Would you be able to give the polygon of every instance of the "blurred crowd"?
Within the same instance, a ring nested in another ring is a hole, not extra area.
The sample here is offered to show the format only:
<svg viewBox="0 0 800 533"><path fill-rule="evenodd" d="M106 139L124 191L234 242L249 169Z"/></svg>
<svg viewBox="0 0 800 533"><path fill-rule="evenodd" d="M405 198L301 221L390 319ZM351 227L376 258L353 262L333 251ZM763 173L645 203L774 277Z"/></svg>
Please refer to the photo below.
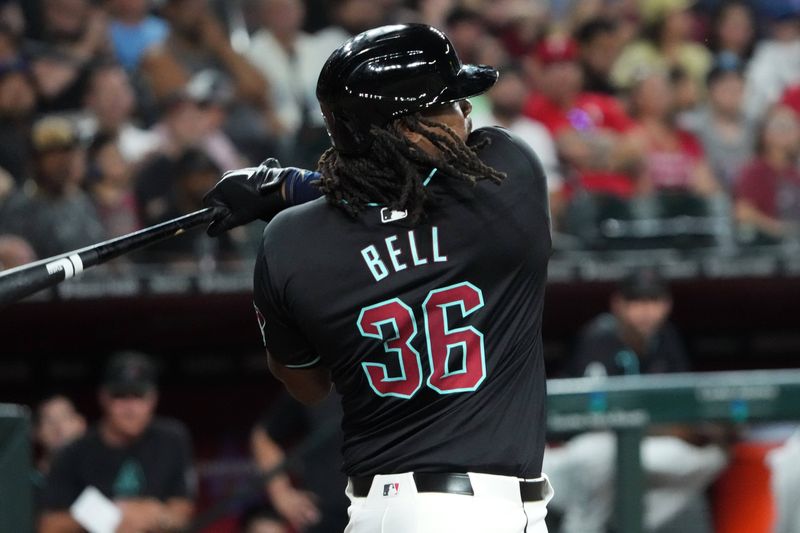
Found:
<svg viewBox="0 0 800 533"><path fill-rule="evenodd" d="M534 147L547 171L556 246L564 249L650 247L714 247L725 249L797 239L800 214L800 3L795 0L393 0L1 0L0 15L0 269L11 267L113 237L202 208L202 196L226 169L250 165L275 155L283 164L313 168L328 142L315 94L316 77L328 54L352 34L391 22L425 22L445 30L464 62L496 65L502 76L493 91L474 100L474 126L498 124L514 131ZM174 239L131 258L138 262L223 266L252 255L259 228L242 228L219 240L205 239L199 231Z"/></svg>

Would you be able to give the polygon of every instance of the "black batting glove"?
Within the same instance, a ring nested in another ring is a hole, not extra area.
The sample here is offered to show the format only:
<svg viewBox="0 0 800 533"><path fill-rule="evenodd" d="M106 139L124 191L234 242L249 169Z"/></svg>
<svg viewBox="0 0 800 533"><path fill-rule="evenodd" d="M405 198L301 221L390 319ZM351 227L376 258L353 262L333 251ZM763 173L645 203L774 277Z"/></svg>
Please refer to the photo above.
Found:
<svg viewBox="0 0 800 533"><path fill-rule="evenodd" d="M249 223L257 219L268 221L287 206L281 191L283 182L288 172L297 171L291 167L283 169L277 159L269 158L257 167L250 167L228 171L223 174L222 178L204 197L203 204L215 210L214 217L206 231L209 236L215 237L232 228Z"/></svg>

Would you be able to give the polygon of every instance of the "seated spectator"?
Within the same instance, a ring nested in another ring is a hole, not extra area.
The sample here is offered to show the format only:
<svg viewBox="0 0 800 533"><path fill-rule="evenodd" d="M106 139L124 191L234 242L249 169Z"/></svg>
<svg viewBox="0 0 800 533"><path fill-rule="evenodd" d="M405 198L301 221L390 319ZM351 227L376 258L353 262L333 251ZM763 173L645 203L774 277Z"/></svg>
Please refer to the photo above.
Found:
<svg viewBox="0 0 800 533"><path fill-rule="evenodd" d="M19 185L27 175L28 160L30 156L29 143L30 128L37 105L38 94L36 84L28 62L20 49L21 35L16 34L7 24L0 20L0 121L4 125L0 130L0 166L8 172Z"/></svg>
<svg viewBox="0 0 800 533"><path fill-rule="evenodd" d="M633 193L633 185L629 177L615 169L613 154L621 136L629 130L633 123L617 101L609 96L584 91L581 71L577 59L577 44L563 36L553 35L543 40L536 49L535 56L541 68L538 90L531 94L525 106L525 114L547 127L556 142L560 154L570 168L579 175L581 187L592 192L601 192L626 197Z"/></svg>
<svg viewBox="0 0 800 533"><path fill-rule="evenodd" d="M756 157L742 171L737 182L735 192L735 214L745 241L773 242L786 238L797 238L800 234L800 171L797 166L797 159L800 154L800 124L797 117L789 108L778 106L769 111L758 136Z"/></svg>
<svg viewBox="0 0 800 533"><path fill-rule="evenodd" d="M107 22L105 13L99 6L95 7L89 0L42 0L43 37L41 41L32 42L26 51L31 59L31 67L41 98L39 104L41 110L48 111L74 110L80 108L90 65L95 61L107 56L110 52L107 36Z"/></svg>
<svg viewBox="0 0 800 533"><path fill-rule="evenodd" d="M289 533L289 529L276 513L268 508L256 508L245 513L241 520L241 525L239 529L240 533Z"/></svg>
<svg viewBox="0 0 800 533"><path fill-rule="evenodd" d="M754 123L744 114L743 103L744 79L741 64L736 57L721 55L709 73L707 81L708 100L697 112L691 114L685 124L697 137L701 143L713 173L727 193L732 195L734 183L744 164L751 158L754 145Z"/></svg>
<svg viewBox="0 0 800 533"><path fill-rule="evenodd" d="M108 0L107 5L110 16L108 32L115 56L125 69L132 73L137 69L142 58L148 51L164 42L169 34L169 26L164 20L150 13L150 0Z"/></svg>
<svg viewBox="0 0 800 533"><path fill-rule="evenodd" d="M473 128L496 125L509 129L530 145L539 158L544 168L551 197L551 211L557 216L560 192L563 186L563 180L554 143L548 130L540 123L526 117L523 113L528 91L521 72L515 67L501 68L501 75L494 87L488 92L489 110L483 113L474 111L471 115L473 122Z"/></svg>
<svg viewBox="0 0 800 533"><path fill-rule="evenodd" d="M610 95L614 95L617 89L611 82L611 69L617 60L622 48L622 42L616 21L602 16L598 16L587 20L576 29L575 36L579 49L580 62L583 73L583 86L585 91Z"/></svg>
<svg viewBox="0 0 800 533"><path fill-rule="evenodd" d="M84 99L85 108L89 113L98 134L115 137L120 152L127 163L139 163L149 154L156 150L159 141L156 135L136 126L133 119L136 103L136 96L127 73L117 62L103 62L93 67L90 74Z"/></svg>
<svg viewBox="0 0 800 533"><path fill-rule="evenodd" d="M146 356L133 353L122 353L112 358L106 368L98 396L103 414L100 422L92 427L87 434L68 445L56 456L46 482L42 503L44 509L39 522L39 533L81 532L81 528L68 509L87 487L94 487L115 503L123 516L117 531L143 532L180 530L187 526L193 511L194 485L192 469L192 448L187 430L180 422L153 417L158 398L154 365Z"/></svg>
<svg viewBox="0 0 800 533"><path fill-rule="evenodd" d="M690 0L643 0L640 4L640 13L645 25L642 38L626 46L612 69L612 80L619 89L628 89L645 72L659 69L666 72L675 67L679 67L686 71L698 88L704 86L707 73L711 65L711 55L707 48L690 40L693 22L689 9L691 5Z"/></svg>
<svg viewBox="0 0 800 533"><path fill-rule="evenodd" d="M743 65L747 63L752 55L756 39L756 19L751 4L744 0L729 0L721 3L714 14L711 26L710 47L717 57L724 55L733 56Z"/></svg>
<svg viewBox="0 0 800 533"><path fill-rule="evenodd" d="M160 99L183 87L196 74L206 71L215 71L231 85L235 93L232 108L225 125L225 130L241 150L254 160L263 158L263 153L274 153L275 138L284 133L284 128L278 117L266 79L245 57L234 50L226 30L212 10L208 0L169 0L162 9L162 14L170 25L170 34L164 44L152 50L143 61L141 69L153 93Z"/></svg>
<svg viewBox="0 0 800 533"><path fill-rule="evenodd" d="M164 113L161 119L152 129L158 141L158 150L137 169L135 180L135 188L143 222L146 226L162 220L166 205L166 199L173 187L175 162L179 160L187 150L194 149L202 151L222 170L245 167L247 163L221 128L225 120L230 93L224 90L219 93L213 83L206 83L205 74L201 72L197 76L199 83L193 84L164 101Z"/></svg>
<svg viewBox="0 0 800 533"><path fill-rule="evenodd" d="M315 452L306 455L296 472L300 480L300 488L296 488L286 473L279 473L266 484L266 495L279 514L296 529L308 533L324 533L344 530L348 520L347 514L348 500L341 489L347 485L347 478L340 471L342 460L340 450L342 442L342 431L338 430L323 444L317 447ZM339 395L330 394L321 404L311 407L301 404L284 391L275 404L251 432L251 450L261 471L268 471L284 460L287 449L291 443L325 429L326 425L336 424L337 429L342 414Z"/></svg>
<svg viewBox="0 0 800 533"><path fill-rule="evenodd" d="M38 257L44 258L99 242L105 238L105 233L90 199L80 186L85 176L85 150L80 144L76 130L71 121L60 117L50 116L42 119L34 125L31 138L34 155L32 184L8 200L9 206L4 212L0 233L13 233L27 240L33 247Z"/></svg>
<svg viewBox="0 0 800 533"><path fill-rule="evenodd" d="M72 401L64 395L56 394L45 398L37 404L34 430L36 443L40 448L40 454L37 463L37 470L43 474L47 474L58 451L68 444L83 435L86 429L86 420L76 409Z"/></svg>
<svg viewBox="0 0 800 533"><path fill-rule="evenodd" d="M253 35L246 57L269 82L272 100L278 116L286 131L284 151L288 151L287 162L308 168L315 167L319 156L329 145L319 104L316 98L316 82L323 64L332 50L322 50L314 37L302 31L305 9L302 0L258 0L260 28Z"/></svg>
<svg viewBox="0 0 800 533"><path fill-rule="evenodd" d="M717 182L705 158L702 146L693 135L679 128L675 122L675 91L667 76L659 72L654 72L639 80L632 89L631 104L632 112L636 119L636 127L630 131L628 138L641 158L641 166L640 191L644 193L659 192L671 192L690 193L705 197L710 197L719 191Z"/></svg>
<svg viewBox="0 0 800 533"><path fill-rule="evenodd" d="M123 157L120 148L120 143L114 135L101 134L94 139L89 149L89 166L88 187L100 220L109 239L141 229L137 205L133 185L133 168Z"/></svg>
<svg viewBox="0 0 800 533"><path fill-rule="evenodd" d="M675 329L668 321L672 303L668 287L654 270L639 268L624 278L611 298L611 313L604 313L593 320L582 330L573 355L566 367L566 375L573 377L589 376L593 377L684 372L689 370L687 355ZM727 463L723 449L713 444L695 445L716 437L719 432L714 429L693 432L684 428L662 428L642 441L641 454L647 489L644 495L644 531L652 532L670 523L676 531L713 532L704 492ZM554 485L562 487L551 503L551 507L564 513L560 531L564 533L600 533L608 531L614 500L615 443L613 433L594 433L579 434L560 447L548 447L544 456L543 471L547 472Z"/></svg>
<svg viewBox="0 0 800 533"><path fill-rule="evenodd" d="M160 217L150 221L154 224L194 212L203 208L203 197L219 179L222 173L220 168L202 151L188 148L170 168L169 173L171 187L164 199L164 210ZM152 262L168 262L176 266L195 265L197 261L207 261L216 266L217 261L238 259L237 241L244 236L242 231L233 231L225 233L217 239L210 239L202 232L194 230L154 244L142 252L142 259Z"/></svg>
<svg viewBox="0 0 800 533"><path fill-rule="evenodd" d="M766 113L770 106L779 101L785 89L789 86L800 82L800 11L795 6L772 19L770 26L770 37L759 42L750 61L746 74L745 107L747 113L753 117L761 117Z"/></svg>

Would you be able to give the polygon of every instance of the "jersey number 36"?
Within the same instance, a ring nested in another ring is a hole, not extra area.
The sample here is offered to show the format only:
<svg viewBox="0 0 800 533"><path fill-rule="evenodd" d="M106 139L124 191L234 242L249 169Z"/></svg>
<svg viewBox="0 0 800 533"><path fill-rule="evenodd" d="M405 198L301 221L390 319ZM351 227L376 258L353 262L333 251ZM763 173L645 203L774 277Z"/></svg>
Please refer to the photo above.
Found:
<svg viewBox="0 0 800 533"><path fill-rule="evenodd" d="M447 307L458 307L462 316L466 317L484 306L482 291L470 283L463 282L451 286L430 291L422 305L428 359L430 374L425 381L426 385L440 394L474 391L479 387L486 375L483 334L473 327L449 328L447 316ZM423 375L421 354L410 344L417 334L417 323L413 310L397 297L362 309L357 322L361 336L383 340L384 357L398 357L399 371L391 375L385 363L363 362L362 367L374 392L380 396L410 398L422 387Z"/></svg>

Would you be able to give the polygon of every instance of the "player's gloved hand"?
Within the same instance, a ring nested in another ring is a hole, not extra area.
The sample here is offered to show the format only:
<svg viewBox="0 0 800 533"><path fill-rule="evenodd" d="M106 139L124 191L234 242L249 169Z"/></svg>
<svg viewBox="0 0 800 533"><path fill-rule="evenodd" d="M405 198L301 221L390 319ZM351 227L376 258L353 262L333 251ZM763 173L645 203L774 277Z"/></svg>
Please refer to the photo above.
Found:
<svg viewBox="0 0 800 533"><path fill-rule="evenodd" d="M223 175L221 180L206 194L203 200L204 206L215 208L215 215L207 230L208 235L214 237L232 228L260 219L268 221L285 208L298 202L291 201L294 192L300 191L299 197L311 189L309 183L317 174L294 167L281 167L277 159L269 158L257 167L250 167L228 171ZM314 188L313 197L319 196ZM303 198L303 202L311 198Z"/></svg>

